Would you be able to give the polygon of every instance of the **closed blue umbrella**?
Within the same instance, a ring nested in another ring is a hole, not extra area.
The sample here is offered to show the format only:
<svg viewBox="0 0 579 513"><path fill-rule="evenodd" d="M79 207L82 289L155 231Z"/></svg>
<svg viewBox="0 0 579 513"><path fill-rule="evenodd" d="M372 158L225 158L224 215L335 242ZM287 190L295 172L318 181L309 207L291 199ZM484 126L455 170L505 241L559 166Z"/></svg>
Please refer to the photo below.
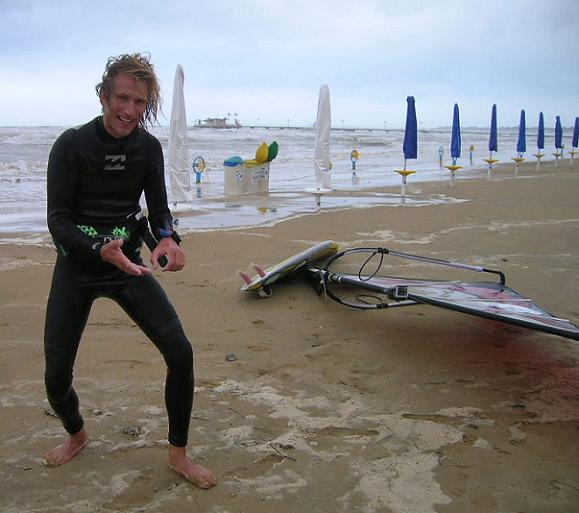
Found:
<svg viewBox="0 0 579 513"><path fill-rule="evenodd" d="M417 159L417 154L418 141L417 138L417 121L414 96L407 96L407 111L403 149L405 160L410 159Z"/></svg>
<svg viewBox="0 0 579 513"><path fill-rule="evenodd" d="M545 155L541 151L544 147L544 117L542 112L540 112L539 117L538 129L537 140L537 145L538 151L534 155L537 159L537 170L540 170L540 159Z"/></svg>
<svg viewBox="0 0 579 513"><path fill-rule="evenodd" d="M518 172L519 165L525 160L523 156L526 150L526 132L525 111L521 110L519 125L519 129L516 149L517 153L517 156L512 158L515 163L515 174L519 173Z"/></svg>
<svg viewBox="0 0 579 513"><path fill-rule="evenodd" d="M496 104L493 104L492 108L491 119L490 133L489 142L489 152L498 151L497 123L497 115Z"/></svg>
<svg viewBox="0 0 579 513"><path fill-rule="evenodd" d="M579 139L579 117L576 117L574 126L572 142L572 148L570 152L571 156L570 168L571 167L573 167L573 162L574 156L577 152L576 149L578 147Z"/></svg>
<svg viewBox="0 0 579 513"><path fill-rule="evenodd" d="M452 165L448 165L444 166L450 171L450 186L454 187L454 172L462 168L455 163L461 154L461 135L460 131L459 108L455 103L453 111L453 119L451 137L451 144L450 151L452 159Z"/></svg>
<svg viewBox="0 0 579 513"><path fill-rule="evenodd" d="M493 158L493 152L498 150L497 123L497 117L496 104L493 104L492 108L491 117L491 121L489 141L489 150L490 154L488 159L483 159L488 165L488 170L487 179L490 180L490 176L493 164L498 161Z"/></svg>
<svg viewBox="0 0 579 513"><path fill-rule="evenodd" d="M520 116L519 129L517 145L516 151L521 155L526 152L526 129L525 110L521 110Z"/></svg>
<svg viewBox="0 0 579 513"><path fill-rule="evenodd" d="M563 146L562 144L563 132L560 119L560 116L556 116L555 129L554 135L555 141L554 143L555 147L555 153L552 153L556 160L555 165L558 168L558 161L561 156L562 158L562 152L563 151L559 152L560 148L562 150Z"/></svg>
<svg viewBox="0 0 579 513"><path fill-rule="evenodd" d="M555 148L557 149L561 149L562 147L562 142L563 132L561 123L560 118L560 116L556 116L555 131Z"/></svg>
<svg viewBox="0 0 579 513"><path fill-rule="evenodd" d="M461 157L461 133L460 129L459 108L457 104L454 105L453 116L452 130L451 141L451 156L453 160L453 165L457 164L456 163L456 159Z"/></svg>
<svg viewBox="0 0 579 513"><path fill-rule="evenodd" d="M539 117L538 133L537 142L537 146L540 154L540 150L544 149L544 117L542 112L540 112Z"/></svg>
<svg viewBox="0 0 579 513"><path fill-rule="evenodd" d="M401 195L404 201L406 190L407 177L415 172L406 169L406 163L407 159L416 159L417 157L418 140L417 121L414 96L407 96L407 112L403 145L404 161L404 169L394 171L400 174L402 180L401 189Z"/></svg>

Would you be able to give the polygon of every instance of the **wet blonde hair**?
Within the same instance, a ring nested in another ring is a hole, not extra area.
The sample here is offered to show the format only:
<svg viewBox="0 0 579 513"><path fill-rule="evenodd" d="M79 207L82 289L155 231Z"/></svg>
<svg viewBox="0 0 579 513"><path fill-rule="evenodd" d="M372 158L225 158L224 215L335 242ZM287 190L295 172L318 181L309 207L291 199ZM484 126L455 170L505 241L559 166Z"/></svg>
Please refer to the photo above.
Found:
<svg viewBox="0 0 579 513"><path fill-rule="evenodd" d="M140 127L146 129L147 125L154 125L157 121L158 112L161 107L160 87L153 66L150 61L150 55L146 54L136 53L134 54L122 54L108 59L101 82L95 86L96 93L100 98L102 94L106 99L110 99L113 92L113 81L115 77L121 74L127 74L146 84L147 92L147 98L145 111L139 123Z"/></svg>

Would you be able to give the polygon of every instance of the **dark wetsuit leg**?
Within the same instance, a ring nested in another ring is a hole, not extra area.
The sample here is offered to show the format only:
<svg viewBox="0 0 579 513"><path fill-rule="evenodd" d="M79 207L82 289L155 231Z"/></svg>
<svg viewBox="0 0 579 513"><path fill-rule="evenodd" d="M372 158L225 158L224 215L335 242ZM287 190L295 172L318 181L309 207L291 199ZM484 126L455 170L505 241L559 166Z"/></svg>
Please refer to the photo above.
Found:
<svg viewBox="0 0 579 513"><path fill-rule="evenodd" d="M72 386L73 368L82 332L86 323L92 303L97 297L107 297L116 301L153 342L163 355L167 368L165 399L169 420L169 442L176 446L186 446L193 399L193 356L192 349L174 309L162 288L152 275L134 277L108 265L88 266L70 259L59 258L56 265L47 310L45 331L46 387L50 404L61 419L66 430L73 435L84 426L79 412L77 396Z"/></svg>
<svg viewBox="0 0 579 513"><path fill-rule="evenodd" d="M45 357L45 383L48 399L50 404L63 423L64 427L69 434L76 434L83 426L83 420L80 414L78 397L72 385L73 377L73 368L79 345L80 339L88 317L93 300L90 292L77 286L77 275L71 267L64 264L60 258L55 267L50 294L47 304L44 339Z"/></svg>
<svg viewBox="0 0 579 513"><path fill-rule="evenodd" d="M167 368L165 391L165 401L169 419L169 431L168 440L173 446L186 446L193 399L194 382L193 367L193 352L176 313L166 294L152 275L139 277L131 277L124 286L111 298L119 303L126 312L151 340L163 355Z"/></svg>

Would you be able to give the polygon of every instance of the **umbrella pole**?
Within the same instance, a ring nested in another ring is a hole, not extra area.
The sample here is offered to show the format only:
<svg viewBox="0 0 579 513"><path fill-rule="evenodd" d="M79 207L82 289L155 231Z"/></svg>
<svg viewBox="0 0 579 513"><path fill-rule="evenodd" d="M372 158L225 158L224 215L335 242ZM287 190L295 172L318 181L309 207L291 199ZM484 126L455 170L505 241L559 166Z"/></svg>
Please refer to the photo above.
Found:
<svg viewBox="0 0 579 513"><path fill-rule="evenodd" d="M453 188L454 186L454 176L456 164L456 158L453 158L452 161L452 167L450 170L450 187Z"/></svg>
<svg viewBox="0 0 579 513"><path fill-rule="evenodd" d="M518 171L519 169L520 163L524 161L523 154L522 152L518 152L517 155L517 157L511 159L515 162L515 175L518 175Z"/></svg>
<svg viewBox="0 0 579 513"><path fill-rule="evenodd" d="M395 170L394 172L398 173L401 177L401 197L402 203L405 203L406 187L407 181L407 177L412 174L414 174L414 171L408 170L406 168L406 161L403 170Z"/></svg>
<svg viewBox="0 0 579 513"><path fill-rule="evenodd" d="M320 210L321 206L321 194L318 194L314 193L315 206L315 210L317 211Z"/></svg>
<svg viewBox="0 0 579 513"><path fill-rule="evenodd" d="M321 199L324 194L331 192L330 189L318 188L310 188L305 191L313 195L314 201L314 209L317 213L321 208Z"/></svg>
<svg viewBox="0 0 579 513"><path fill-rule="evenodd" d="M492 151L490 151L490 153L488 161L487 180L491 180L492 161Z"/></svg>

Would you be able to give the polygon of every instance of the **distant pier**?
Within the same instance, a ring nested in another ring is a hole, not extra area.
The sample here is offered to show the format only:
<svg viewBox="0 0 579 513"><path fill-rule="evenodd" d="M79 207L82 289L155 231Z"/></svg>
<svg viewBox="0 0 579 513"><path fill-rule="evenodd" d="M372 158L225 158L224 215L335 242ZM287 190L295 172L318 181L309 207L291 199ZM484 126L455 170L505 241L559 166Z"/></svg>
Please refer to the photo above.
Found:
<svg viewBox="0 0 579 513"><path fill-rule="evenodd" d="M223 128L246 129L263 129L267 130L271 129L278 130L314 130L314 126L297 126L293 125L289 126L285 125L268 125L246 124L248 125L221 127L206 127L195 125L189 128L217 128L221 129ZM331 130L334 131L355 132L357 131L382 132L399 131L403 129L368 128L358 127L332 127Z"/></svg>

